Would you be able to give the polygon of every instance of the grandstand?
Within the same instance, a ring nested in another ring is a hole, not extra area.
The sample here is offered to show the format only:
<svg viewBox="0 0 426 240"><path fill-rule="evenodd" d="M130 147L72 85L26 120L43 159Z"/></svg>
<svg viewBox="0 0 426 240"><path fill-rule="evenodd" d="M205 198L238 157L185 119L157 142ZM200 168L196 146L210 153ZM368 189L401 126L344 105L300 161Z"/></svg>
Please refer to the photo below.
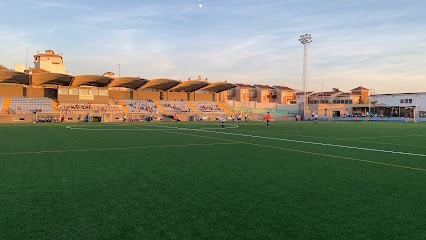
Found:
<svg viewBox="0 0 426 240"><path fill-rule="evenodd" d="M86 75L74 76L37 70L33 69L32 73L23 73L10 70L0 70L0 95L2 113L0 117L0 121L5 122L15 121L20 122L32 122L47 118L60 119L67 122L94 121L112 122L130 119L144 120L148 116L152 119L161 119L165 116L178 113L181 120L190 120L192 115L197 114L201 111L210 111L213 109L198 109L197 101L202 101L204 106L217 106L216 101L223 101L225 94L221 93L236 86L232 83L221 82L210 83L203 80L191 80L183 82L170 79L155 79L149 80L136 77L114 77L113 73L106 73L102 75Z"/></svg>
<svg viewBox="0 0 426 240"><path fill-rule="evenodd" d="M32 122L42 118L58 118L67 122L90 121L116 122L131 119L161 119L165 116L170 116L176 113L181 120L190 120L201 114L214 118L248 113L250 119L257 119L268 110L274 119L280 119L283 115L294 116L306 110L306 116L316 113L323 119L327 120L331 119L335 120L356 115L361 116L380 116L394 118L399 118L407 116L415 121L426 121L425 93L413 93L370 95L370 90L361 86L353 89L349 92L343 92L336 88L328 92L309 92L307 109L302 109L303 95L286 86L279 86L236 84L226 82L209 82L207 78L203 80L199 77L195 80L189 79L185 81L161 78L151 80L138 77L117 77L111 72L107 72L102 75L81 75L73 76L66 73L62 55L57 55L51 50L46 50L45 54L34 54L35 68L30 68L22 72L0 67L0 122Z"/></svg>
<svg viewBox="0 0 426 240"><path fill-rule="evenodd" d="M217 101L226 101L225 91L237 86L226 82L219 82L209 83L208 79L202 80L200 76L197 80L181 81L163 78L149 80L138 77L120 77L111 72L107 72L102 75L80 75L74 76L67 74L62 55L55 54L54 50L46 50L44 54L38 52L34 56L34 68L25 69L24 72L11 70L4 67L0 67L0 106L2 111L0 117L0 122L8 122L12 121L25 122L38 121L38 118L47 119L60 119L67 122L90 121L103 121L107 122L122 121L129 119L144 120L148 115L150 119L162 119L162 116L176 113L180 114L180 120L190 119L191 114L200 112L188 101L206 101L213 105Z"/></svg>
<svg viewBox="0 0 426 240"><path fill-rule="evenodd" d="M3 111L3 107L4 97L2 96L0 96L0 113L5 113Z"/></svg>

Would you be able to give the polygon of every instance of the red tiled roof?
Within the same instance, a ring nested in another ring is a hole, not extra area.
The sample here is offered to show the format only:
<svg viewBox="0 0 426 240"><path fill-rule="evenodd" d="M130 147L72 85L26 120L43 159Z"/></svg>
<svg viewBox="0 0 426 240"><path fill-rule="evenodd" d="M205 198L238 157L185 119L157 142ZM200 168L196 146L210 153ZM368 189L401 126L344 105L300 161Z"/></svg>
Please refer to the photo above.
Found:
<svg viewBox="0 0 426 240"><path fill-rule="evenodd" d="M253 86L245 84L234 84L238 87L243 88L253 88Z"/></svg>
<svg viewBox="0 0 426 240"><path fill-rule="evenodd" d="M0 65L0 70L9 70L9 69L2 65Z"/></svg>
<svg viewBox="0 0 426 240"><path fill-rule="evenodd" d="M358 87L351 90L351 91L355 91L366 90L370 90L367 88L365 88L361 86Z"/></svg>
<svg viewBox="0 0 426 240"><path fill-rule="evenodd" d="M254 87L257 87L263 89L271 89L273 88L267 85L265 85L255 84Z"/></svg>

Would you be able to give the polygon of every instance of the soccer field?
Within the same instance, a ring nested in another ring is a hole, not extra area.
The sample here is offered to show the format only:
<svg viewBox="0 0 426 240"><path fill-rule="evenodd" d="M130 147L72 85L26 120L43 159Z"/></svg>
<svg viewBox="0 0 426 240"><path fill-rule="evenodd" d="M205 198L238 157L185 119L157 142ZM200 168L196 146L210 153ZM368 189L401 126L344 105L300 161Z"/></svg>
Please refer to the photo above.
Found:
<svg viewBox="0 0 426 240"><path fill-rule="evenodd" d="M268 129L263 122L234 123L228 121L222 129L219 122L137 123L107 124L48 124L0 125L1 140L0 149L0 239L426 239L426 125L413 123L345 122L272 122Z"/></svg>

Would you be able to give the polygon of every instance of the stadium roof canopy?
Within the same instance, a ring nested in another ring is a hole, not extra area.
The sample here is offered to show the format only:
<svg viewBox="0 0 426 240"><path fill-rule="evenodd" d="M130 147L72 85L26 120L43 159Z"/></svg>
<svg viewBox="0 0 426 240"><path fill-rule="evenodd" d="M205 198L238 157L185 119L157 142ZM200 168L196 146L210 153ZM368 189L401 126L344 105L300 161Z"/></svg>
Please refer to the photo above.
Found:
<svg viewBox="0 0 426 240"><path fill-rule="evenodd" d="M192 92L195 91L208 85L209 83L205 81L195 80L189 80L182 82L176 86L169 90L178 91Z"/></svg>
<svg viewBox="0 0 426 240"><path fill-rule="evenodd" d="M42 72L38 73L33 73L31 76L31 80L32 84L36 85L51 84L67 86L69 86L73 78L73 76L64 74L53 73L49 72Z"/></svg>
<svg viewBox="0 0 426 240"><path fill-rule="evenodd" d="M77 87L78 86L88 86L105 87L113 80L112 78L98 75L78 75L80 76L75 76L72 82L71 81L71 86Z"/></svg>
<svg viewBox="0 0 426 240"><path fill-rule="evenodd" d="M152 79L142 86L141 89L145 89L149 88L159 90L165 91L179 84L180 82L176 80L168 79Z"/></svg>
<svg viewBox="0 0 426 240"><path fill-rule="evenodd" d="M201 90L214 92L216 93L231 89L237 87L236 85L230 83L222 82L214 82L210 84L201 89Z"/></svg>
<svg viewBox="0 0 426 240"><path fill-rule="evenodd" d="M0 83L15 83L29 85L29 81L30 77L29 74L18 72L11 70L0 70Z"/></svg>
<svg viewBox="0 0 426 240"><path fill-rule="evenodd" d="M117 78L114 78L112 82L109 85L109 87L123 87L135 90L136 89L137 89L143 85L148 82L148 81L149 80L136 77L121 77Z"/></svg>

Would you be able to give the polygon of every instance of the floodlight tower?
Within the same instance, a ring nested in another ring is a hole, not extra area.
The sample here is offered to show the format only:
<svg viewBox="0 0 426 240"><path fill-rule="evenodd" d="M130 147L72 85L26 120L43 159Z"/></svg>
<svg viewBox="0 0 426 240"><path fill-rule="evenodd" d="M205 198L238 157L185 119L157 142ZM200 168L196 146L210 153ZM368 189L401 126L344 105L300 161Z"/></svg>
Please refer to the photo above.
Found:
<svg viewBox="0 0 426 240"><path fill-rule="evenodd" d="M371 104L371 98L370 100L371 96L371 90L373 89L369 89L368 92L368 116L370 116Z"/></svg>
<svg viewBox="0 0 426 240"><path fill-rule="evenodd" d="M302 34L304 35L300 35L299 41L304 45L304 50L303 69L303 89L304 95L303 110L303 114L304 120L306 120L306 116L307 98L307 94L306 85L307 77L308 53L308 44L312 42L312 39L311 34Z"/></svg>
<svg viewBox="0 0 426 240"><path fill-rule="evenodd" d="M412 117L414 117L413 121L416 122L417 122L417 118L418 110L417 112L418 106L418 94L416 94L416 102L414 110L414 116Z"/></svg>
<svg viewBox="0 0 426 240"><path fill-rule="evenodd" d="M26 50L26 61L25 70L29 69L28 68L28 48L24 49Z"/></svg>

